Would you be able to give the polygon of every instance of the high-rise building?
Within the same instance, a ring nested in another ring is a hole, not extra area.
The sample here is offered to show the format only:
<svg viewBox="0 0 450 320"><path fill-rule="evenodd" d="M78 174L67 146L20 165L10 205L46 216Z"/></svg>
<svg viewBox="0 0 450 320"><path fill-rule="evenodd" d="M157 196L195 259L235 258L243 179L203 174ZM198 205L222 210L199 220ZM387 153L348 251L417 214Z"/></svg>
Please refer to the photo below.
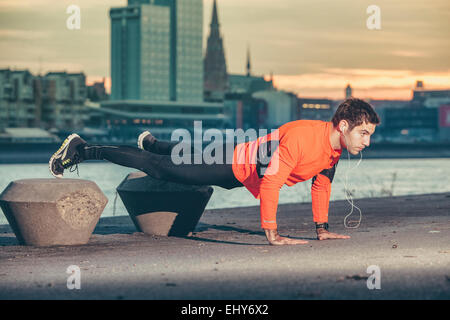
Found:
<svg viewBox="0 0 450 320"><path fill-rule="evenodd" d="M218 18L217 5L215 0L214 1L213 6L212 17L210 27L210 33L207 42L207 46L204 61L204 81L205 99L211 101L220 101L224 99L225 94L228 89L228 82L227 69L222 38L220 34L220 27Z"/></svg>
<svg viewBox="0 0 450 320"><path fill-rule="evenodd" d="M128 7L110 8L111 28L111 100L179 101L194 102L203 102L202 30L203 20L203 7L202 0L128 0Z"/></svg>
<svg viewBox="0 0 450 320"><path fill-rule="evenodd" d="M36 78L35 91L36 103L41 111L41 120L48 128L55 127L61 129L75 128L80 127L85 119L84 110L84 104L87 98L87 94L86 77L84 73L69 73L64 71L62 72L48 72L45 76Z"/></svg>
<svg viewBox="0 0 450 320"><path fill-rule="evenodd" d="M0 70L0 132L7 127L20 127L33 126L36 121L36 108L34 104L33 89L33 75L27 70L10 70L9 68Z"/></svg>

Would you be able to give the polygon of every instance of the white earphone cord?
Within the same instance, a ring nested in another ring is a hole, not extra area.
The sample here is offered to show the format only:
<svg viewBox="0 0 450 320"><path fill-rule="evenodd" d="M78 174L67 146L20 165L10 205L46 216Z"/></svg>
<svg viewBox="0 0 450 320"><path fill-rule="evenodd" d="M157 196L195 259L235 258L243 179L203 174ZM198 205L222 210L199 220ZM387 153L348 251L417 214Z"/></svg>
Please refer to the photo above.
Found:
<svg viewBox="0 0 450 320"><path fill-rule="evenodd" d="M351 211L345 216L344 220L344 224L345 228L358 228L361 222L362 218L362 213L359 207L355 206L353 202L353 198L348 188L348 175L349 171L354 169L359 166L362 160L362 153L360 150L360 159L354 167L350 169L350 154L347 148L348 160L347 171L346 170L345 176L345 180L344 184L346 200L348 201L351 206ZM353 212L353 208L356 208L359 212L359 220L357 221L348 221L351 223L357 223L351 226L347 224L347 219L351 216ZM348 144L345 135L344 134L344 138L346 142L348 148Z"/></svg>

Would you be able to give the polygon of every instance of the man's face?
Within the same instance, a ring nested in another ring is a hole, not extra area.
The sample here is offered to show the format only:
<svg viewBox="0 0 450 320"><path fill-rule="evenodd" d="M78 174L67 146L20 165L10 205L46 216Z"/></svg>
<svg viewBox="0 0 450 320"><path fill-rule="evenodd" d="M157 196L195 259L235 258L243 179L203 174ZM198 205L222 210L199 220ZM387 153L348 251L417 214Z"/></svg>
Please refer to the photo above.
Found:
<svg viewBox="0 0 450 320"><path fill-rule="evenodd" d="M364 123L359 126L354 127L350 132L346 130L342 131L341 138L341 145L345 147L350 154L356 155L366 147L370 146L370 137L375 131L376 125L371 123ZM344 122L343 126L348 125L348 124L345 120L341 122Z"/></svg>

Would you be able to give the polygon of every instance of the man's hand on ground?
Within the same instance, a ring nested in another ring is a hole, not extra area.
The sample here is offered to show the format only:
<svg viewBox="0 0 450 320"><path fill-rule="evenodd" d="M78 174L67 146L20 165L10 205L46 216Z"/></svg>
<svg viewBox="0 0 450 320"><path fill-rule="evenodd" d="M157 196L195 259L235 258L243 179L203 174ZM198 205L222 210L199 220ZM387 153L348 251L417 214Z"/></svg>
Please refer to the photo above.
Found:
<svg viewBox="0 0 450 320"><path fill-rule="evenodd" d="M328 232L327 230L320 228L316 230L317 234L317 238L318 240L337 239L349 239L350 237L351 236L337 234L337 233Z"/></svg>
<svg viewBox="0 0 450 320"><path fill-rule="evenodd" d="M278 233L276 229L274 230L268 229L264 229L265 231L266 237L270 244L273 245L291 245L304 244L308 243L308 241L296 239L289 238L285 237L281 237Z"/></svg>

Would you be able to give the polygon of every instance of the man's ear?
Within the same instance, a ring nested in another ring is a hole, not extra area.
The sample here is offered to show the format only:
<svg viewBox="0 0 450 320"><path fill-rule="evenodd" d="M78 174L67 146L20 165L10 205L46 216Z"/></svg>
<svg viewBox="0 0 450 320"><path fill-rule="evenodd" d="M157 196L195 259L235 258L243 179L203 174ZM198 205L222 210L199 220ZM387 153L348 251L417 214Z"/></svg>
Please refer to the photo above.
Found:
<svg viewBox="0 0 450 320"><path fill-rule="evenodd" d="M348 122L346 120L342 120L339 122L339 126L340 132L345 133L345 132L348 128Z"/></svg>

